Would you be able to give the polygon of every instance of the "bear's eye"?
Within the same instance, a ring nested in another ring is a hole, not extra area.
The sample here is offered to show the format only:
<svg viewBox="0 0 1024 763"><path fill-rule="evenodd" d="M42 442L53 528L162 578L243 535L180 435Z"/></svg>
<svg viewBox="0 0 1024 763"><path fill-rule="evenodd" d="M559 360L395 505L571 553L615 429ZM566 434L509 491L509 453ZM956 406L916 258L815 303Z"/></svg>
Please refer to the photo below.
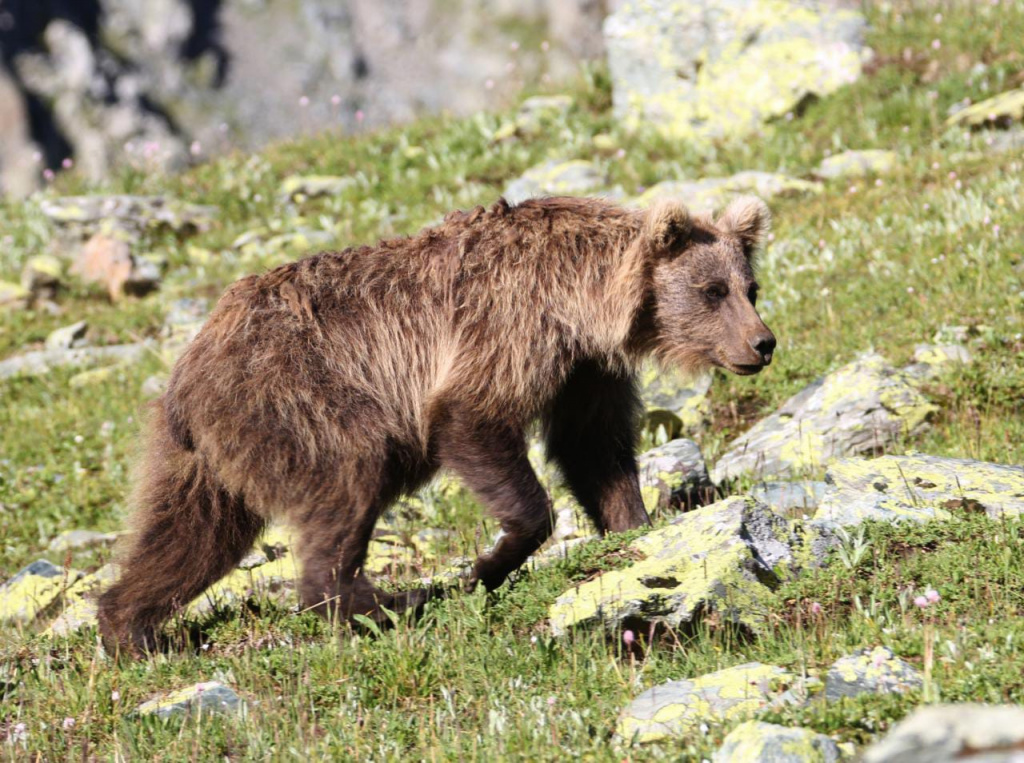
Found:
<svg viewBox="0 0 1024 763"><path fill-rule="evenodd" d="M728 295L728 287L723 284L711 284L703 288L703 294L710 302L718 302L725 299Z"/></svg>
<svg viewBox="0 0 1024 763"><path fill-rule="evenodd" d="M757 284L752 284L749 289L747 295L749 300L752 305L756 305L758 293L759 288Z"/></svg>

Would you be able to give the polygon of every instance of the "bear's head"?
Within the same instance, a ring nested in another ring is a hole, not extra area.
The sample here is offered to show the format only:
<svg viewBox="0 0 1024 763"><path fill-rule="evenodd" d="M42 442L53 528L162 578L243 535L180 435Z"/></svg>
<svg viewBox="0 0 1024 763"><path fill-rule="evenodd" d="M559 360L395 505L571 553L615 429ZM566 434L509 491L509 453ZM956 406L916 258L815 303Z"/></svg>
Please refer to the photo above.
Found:
<svg viewBox="0 0 1024 763"><path fill-rule="evenodd" d="M754 255L770 224L770 212L760 198L742 197L732 201L718 218L692 217L680 202L664 202L647 211L644 228L650 277L648 296L648 340L650 349L658 358L694 371L717 365L740 375L754 374L770 363L777 341L755 309L758 289L753 268Z"/></svg>

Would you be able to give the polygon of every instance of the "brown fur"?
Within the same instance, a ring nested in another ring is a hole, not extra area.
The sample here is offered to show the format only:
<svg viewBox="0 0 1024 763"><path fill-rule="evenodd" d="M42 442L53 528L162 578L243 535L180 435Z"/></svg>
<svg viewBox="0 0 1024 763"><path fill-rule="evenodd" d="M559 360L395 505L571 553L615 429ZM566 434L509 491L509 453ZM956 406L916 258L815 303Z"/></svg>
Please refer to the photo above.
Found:
<svg viewBox="0 0 1024 763"><path fill-rule="evenodd" d="M415 237L313 256L237 282L224 294L205 327L179 360L152 419L143 472L135 496L137 530L124 558L122 578L100 598L100 626L108 644L147 650L164 620L237 564L270 517L284 517L300 529L303 602L347 616L419 606L427 593L386 594L373 587L361 571L377 516L400 494L417 489L441 467L454 470L498 519L506 533L495 549L475 564L473 578L492 590L540 546L552 531L549 500L529 465L524 431L532 421L542 420L549 454L601 532L620 531L649 522L640 497L634 453L640 405L633 373L640 359L651 354L694 370L715 365L750 374L769 362L775 340L753 310L751 254L767 223L767 210L757 199L735 202L716 225L671 202L642 213L592 199L552 198L455 213Z"/></svg>

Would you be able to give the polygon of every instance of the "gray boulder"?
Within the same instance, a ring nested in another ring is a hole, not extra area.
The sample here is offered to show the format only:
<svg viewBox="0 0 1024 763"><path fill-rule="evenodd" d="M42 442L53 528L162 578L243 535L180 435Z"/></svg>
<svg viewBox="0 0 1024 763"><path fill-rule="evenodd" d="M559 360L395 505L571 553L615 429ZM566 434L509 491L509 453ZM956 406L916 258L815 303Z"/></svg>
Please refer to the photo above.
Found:
<svg viewBox="0 0 1024 763"><path fill-rule="evenodd" d="M927 706L919 708L892 729L886 737L869 748L862 759L867 763L951 763L964 760L980 763L1020 763L1024 746L1024 708L1014 705L989 705L965 703Z"/></svg>
<svg viewBox="0 0 1024 763"><path fill-rule="evenodd" d="M809 385L789 400L775 413L758 423L731 444L712 470L711 477L716 484L742 476L761 478L791 476L823 466L835 458L880 450L904 436L911 436L922 430L935 408L907 378L876 354L868 354Z"/></svg>
<svg viewBox="0 0 1024 763"><path fill-rule="evenodd" d="M747 721L738 726L726 736L713 758L714 763L737 763L741 761L756 761L760 763L837 763L843 756L837 743L827 736L808 729L788 727L757 721Z"/></svg>
<svg viewBox="0 0 1024 763"><path fill-rule="evenodd" d="M511 205L528 199L541 196L586 195L594 193L603 188L607 181L603 172L592 162L581 160L566 161L558 160L551 160L534 167L506 186L503 196Z"/></svg>
<svg viewBox="0 0 1024 763"><path fill-rule="evenodd" d="M873 649L865 649L839 659L830 666L825 681L825 698L830 701L867 694L901 693L911 689L920 689L923 685L923 680L919 672L911 665L898 657L888 648L880 646Z"/></svg>

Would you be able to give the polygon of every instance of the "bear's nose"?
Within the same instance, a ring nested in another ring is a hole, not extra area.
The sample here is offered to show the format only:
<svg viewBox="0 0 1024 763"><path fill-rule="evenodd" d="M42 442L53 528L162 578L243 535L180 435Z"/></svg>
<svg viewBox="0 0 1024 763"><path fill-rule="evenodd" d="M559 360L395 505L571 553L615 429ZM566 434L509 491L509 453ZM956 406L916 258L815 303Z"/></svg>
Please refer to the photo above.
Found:
<svg viewBox="0 0 1024 763"><path fill-rule="evenodd" d="M761 358L765 365L770 364L776 344L776 338L770 333L760 334L748 340L751 347Z"/></svg>

